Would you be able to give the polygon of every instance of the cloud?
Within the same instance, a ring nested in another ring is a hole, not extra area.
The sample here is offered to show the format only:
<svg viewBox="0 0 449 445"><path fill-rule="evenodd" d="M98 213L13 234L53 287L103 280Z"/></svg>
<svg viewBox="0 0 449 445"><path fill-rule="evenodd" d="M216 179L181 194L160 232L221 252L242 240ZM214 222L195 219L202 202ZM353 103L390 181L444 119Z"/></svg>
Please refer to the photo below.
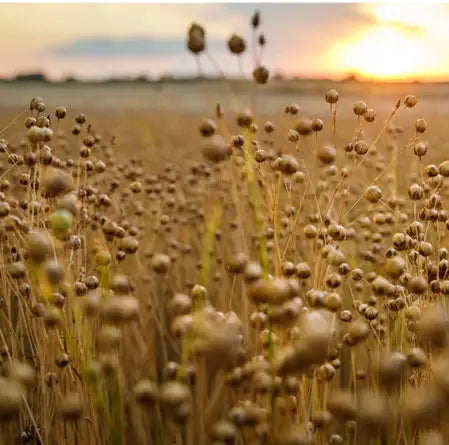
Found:
<svg viewBox="0 0 449 445"><path fill-rule="evenodd" d="M72 42L52 49L51 52L55 55L63 57L127 57L142 56L144 57L177 55L186 53L186 46L185 39L177 38L152 38L135 36L137 37L115 38L89 37L78 39ZM208 39L206 47L212 51L223 51L225 48L225 42L212 39Z"/></svg>

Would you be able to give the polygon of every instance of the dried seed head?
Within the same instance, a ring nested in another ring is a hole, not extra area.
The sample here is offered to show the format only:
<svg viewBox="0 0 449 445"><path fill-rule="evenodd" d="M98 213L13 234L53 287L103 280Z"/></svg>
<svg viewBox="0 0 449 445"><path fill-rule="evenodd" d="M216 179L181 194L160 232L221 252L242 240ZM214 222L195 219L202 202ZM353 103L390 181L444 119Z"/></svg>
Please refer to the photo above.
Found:
<svg viewBox="0 0 449 445"><path fill-rule="evenodd" d="M274 131L275 127L275 125L270 121L266 121L264 125L264 131L269 134L270 134Z"/></svg>
<svg viewBox="0 0 449 445"><path fill-rule="evenodd" d="M354 145L354 150L358 155L362 156L368 153L369 147L366 141L360 140L358 140Z"/></svg>
<svg viewBox="0 0 449 445"><path fill-rule="evenodd" d="M212 162L218 162L222 161L226 159L230 156L231 152L231 147L225 141L222 136L218 135L214 135L206 140L205 140L201 148L201 152L204 157L208 160Z"/></svg>
<svg viewBox="0 0 449 445"><path fill-rule="evenodd" d="M415 201L422 199L424 195L424 191L422 187L418 184L415 183L410 186L408 190L408 194L410 198L411 199ZM449 163L448 165L448 175L449 173Z"/></svg>
<svg viewBox="0 0 449 445"><path fill-rule="evenodd" d="M299 111L299 106L295 103L293 103L289 105L285 108L286 114L297 115Z"/></svg>
<svg viewBox="0 0 449 445"><path fill-rule="evenodd" d="M101 309L102 316L107 322L116 323L125 323L137 318L139 313L139 301L135 297L131 296L112 296L103 302Z"/></svg>
<svg viewBox="0 0 449 445"><path fill-rule="evenodd" d="M235 34L233 34L229 39L227 43L229 49L231 53L236 54L240 54L244 52L246 48L246 44L245 40L241 37Z"/></svg>
<svg viewBox="0 0 449 445"><path fill-rule="evenodd" d="M267 160L268 155L266 151L261 149L258 149L255 153L255 158L256 162L261 163Z"/></svg>
<svg viewBox="0 0 449 445"><path fill-rule="evenodd" d="M84 114L79 112L75 118L75 122L78 124L82 125L86 122L86 118Z"/></svg>
<svg viewBox="0 0 449 445"><path fill-rule="evenodd" d="M58 119L64 119L66 117L67 111L65 107L64 107L61 106L56 108L55 115L57 118Z"/></svg>
<svg viewBox="0 0 449 445"><path fill-rule="evenodd" d="M170 381L164 383L160 388L159 395L159 399L161 403L169 408L177 408L182 404L190 401L191 396L190 391L188 386L182 383L175 381Z"/></svg>
<svg viewBox="0 0 449 445"><path fill-rule="evenodd" d="M299 165L297 161L293 156L289 155L283 155L282 158L278 158L279 160L276 164L276 169L287 175L291 175L297 172L299 168Z"/></svg>
<svg viewBox="0 0 449 445"><path fill-rule="evenodd" d="M368 122L373 122L375 119L376 114L374 110L372 108L368 108L365 113L364 116L365 121Z"/></svg>
<svg viewBox="0 0 449 445"><path fill-rule="evenodd" d="M72 216L76 216L79 214L80 208L81 206L75 193L72 192L65 195L59 199L59 208L69 212Z"/></svg>
<svg viewBox="0 0 449 445"><path fill-rule="evenodd" d="M159 274L166 273L168 270L171 264L171 260L169 256L165 254L159 253L158 253L154 255L153 256L151 260L151 266L154 271Z"/></svg>
<svg viewBox="0 0 449 445"><path fill-rule="evenodd" d="M398 256L394 256L394 257L388 259L385 264L385 269L388 275L394 279L398 279L404 272L406 267L406 263L405 262L402 258Z"/></svg>
<svg viewBox="0 0 449 445"><path fill-rule="evenodd" d="M414 95L410 95L412 94L408 95L407 95L404 101L405 106L409 108L410 108L414 107L417 103L417 97Z"/></svg>
<svg viewBox="0 0 449 445"><path fill-rule="evenodd" d="M366 189L366 190L364 195L367 200L372 203L377 203L382 197L382 193L381 189L377 186L371 186Z"/></svg>
<svg viewBox="0 0 449 445"><path fill-rule="evenodd" d="M230 259L227 264L227 269L230 273L235 274L239 274L243 273L248 262L248 260L247 256L243 252L239 252L239 253L234 254Z"/></svg>
<svg viewBox="0 0 449 445"><path fill-rule="evenodd" d="M320 132L323 128L323 124L324 125L322 120L318 118L316 118L312 120L312 131L316 132Z"/></svg>
<svg viewBox="0 0 449 445"><path fill-rule="evenodd" d="M312 120L304 117L299 119L295 127L295 129L298 133L298 134L302 136L306 136L312 133Z"/></svg>
<svg viewBox="0 0 449 445"><path fill-rule="evenodd" d="M52 167L48 167L44 170L42 181L42 185L44 192L47 197L56 197L74 190L74 185L72 177L68 174L61 170Z"/></svg>
<svg viewBox="0 0 449 445"><path fill-rule="evenodd" d="M348 331L348 340L350 345L354 345L364 340L368 336L369 332L369 327L367 323L361 320L356 320L350 324Z"/></svg>
<svg viewBox="0 0 449 445"><path fill-rule="evenodd" d="M443 176L444 177L449 177L449 161L444 161L439 165L438 170L439 174Z"/></svg>
<svg viewBox="0 0 449 445"><path fill-rule="evenodd" d="M35 125L36 125L36 119L32 117L28 117L25 121L24 123L25 127L29 129L30 128Z"/></svg>
<svg viewBox="0 0 449 445"><path fill-rule="evenodd" d="M274 304L280 304L290 298L295 297L291 281L287 279L278 278L270 279L260 278L248 284L247 290L249 298L256 302L260 302Z"/></svg>
<svg viewBox="0 0 449 445"><path fill-rule="evenodd" d="M335 162L336 156L336 150L334 146L330 145L326 145L318 148L317 156L320 161L324 164L331 164Z"/></svg>
<svg viewBox="0 0 449 445"><path fill-rule="evenodd" d="M266 84L268 80L269 76L269 72L268 69L263 66L257 66L253 71L253 77L256 83L261 84Z"/></svg>
<svg viewBox="0 0 449 445"><path fill-rule="evenodd" d="M365 102L361 101L359 101L353 105L353 111L355 115L359 116L363 116L366 112L368 108Z"/></svg>
<svg viewBox="0 0 449 445"><path fill-rule="evenodd" d="M190 312L192 308L192 300L189 296L184 294L178 293L171 298L168 303L168 309L171 315L174 316L184 315Z"/></svg>
<svg viewBox="0 0 449 445"><path fill-rule="evenodd" d="M427 358L425 352L420 348L413 348L408 352L407 357L407 361L410 366L415 368L420 367L426 365L427 361Z"/></svg>
<svg viewBox="0 0 449 445"><path fill-rule="evenodd" d="M330 424L330 423L332 419L332 415L329 411L325 410L321 410L323 411L315 411L312 413L311 420L312 421L315 428L323 428Z"/></svg>
<svg viewBox="0 0 449 445"><path fill-rule="evenodd" d="M133 387L133 392L138 402L143 405L149 405L153 404L156 400L158 395L158 390L157 386L153 381L146 379L140 381Z"/></svg>
<svg viewBox="0 0 449 445"><path fill-rule="evenodd" d="M70 362L70 359L68 355L69 354L63 353L56 357L55 362L56 366L60 368L66 367Z"/></svg>
<svg viewBox="0 0 449 445"><path fill-rule="evenodd" d="M193 54L198 54L205 50L205 31L203 27L195 23L193 23L188 30L187 47Z"/></svg>
<svg viewBox="0 0 449 445"><path fill-rule="evenodd" d="M339 98L339 93L334 89L330 89L332 90L327 91L325 97L326 102L330 104L334 104L338 102Z"/></svg>
<svg viewBox="0 0 449 445"><path fill-rule="evenodd" d="M194 313L192 323L192 335L194 339L193 349L195 354L205 357L210 365L219 369L230 369L241 362L243 350L242 351L240 334L241 328L241 324L234 314L233 316L223 317L211 309L206 308Z"/></svg>
<svg viewBox="0 0 449 445"><path fill-rule="evenodd" d="M418 142L414 147L414 154L419 157L425 156L427 152L428 148L427 144L422 142Z"/></svg>
<svg viewBox="0 0 449 445"><path fill-rule="evenodd" d="M230 444L234 443L234 441L238 433L236 426L232 422L221 420L223 421L219 421L213 425L211 433L211 437L216 441L221 441L218 443Z"/></svg>
<svg viewBox="0 0 449 445"><path fill-rule="evenodd" d="M342 305L342 299L341 295L335 292L330 292L325 296L324 300L324 304L326 308L333 312L339 310Z"/></svg>
<svg viewBox="0 0 449 445"><path fill-rule="evenodd" d="M425 293L428 289L428 282L426 278L422 276L418 276L411 278L408 283L408 287L411 293L417 294L419 295Z"/></svg>
<svg viewBox="0 0 449 445"><path fill-rule="evenodd" d="M299 139L299 134L296 130L290 129L288 133L288 140L293 143L297 142Z"/></svg>
<svg viewBox="0 0 449 445"><path fill-rule="evenodd" d="M135 194L142 192L143 188L141 183L137 181L134 181L130 186L130 190Z"/></svg>
<svg viewBox="0 0 449 445"><path fill-rule="evenodd" d="M61 264L53 260L49 260L44 263L43 269L44 268L45 275L49 283L54 286L58 285L64 277L64 269Z"/></svg>
<svg viewBox="0 0 449 445"><path fill-rule="evenodd" d="M427 128L427 124L425 120L423 119L417 119L415 122L415 129L417 133L421 133L420 134L425 132Z"/></svg>
<svg viewBox="0 0 449 445"><path fill-rule="evenodd" d="M392 352L392 353L382 356L379 362L378 370L379 380L379 384L385 387L389 387L391 388L400 385L403 372L404 372L407 361L406 356L400 352Z"/></svg>
<svg viewBox="0 0 449 445"><path fill-rule="evenodd" d="M52 245L51 246L51 241L47 233L43 231L33 231L28 234L26 238L27 249L29 257L32 261L38 264L42 263L46 260L50 253Z"/></svg>
<svg viewBox="0 0 449 445"><path fill-rule="evenodd" d="M251 24L253 28L255 28L259 27L260 23L260 12L257 10L256 10L251 19Z"/></svg>
<svg viewBox="0 0 449 445"><path fill-rule="evenodd" d="M257 280L261 278L263 273L262 267L258 263L250 262L245 267L244 276L244 280L247 282L251 282Z"/></svg>
<svg viewBox="0 0 449 445"><path fill-rule="evenodd" d="M329 396L327 404L327 408L333 416L344 420L348 420L355 419L357 415L357 408L355 400L353 396L349 391L339 390L334 390Z"/></svg>
<svg viewBox="0 0 449 445"><path fill-rule="evenodd" d="M33 97L31 101L30 102L30 107L29 105L30 110L37 110L38 104L43 102L44 99L40 97Z"/></svg>
<svg viewBox="0 0 449 445"><path fill-rule="evenodd" d="M298 278L302 279L306 279L310 277L311 273L311 269L308 263L306 262L300 262L302 263L298 263L295 267L295 272Z"/></svg>
<svg viewBox="0 0 449 445"><path fill-rule="evenodd" d="M344 441L342 437L341 436L337 434L333 434L330 438L329 441L329 445L343 445Z"/></svg>
<svg viewBox="0 0 449 445"><path fill-rule="evenodd" d="M113 277L110 285L112 290L117 294L121 294L123 295L129 293L131 290L131 284L129 279L127 275L121 274L117 274L113 276Z"/></svg>
<svg viewBox="0 0 449 445"><path fill-rule="evenodd" d="M209 137L213 135L217 131L217 127L214 121L210 119L206 119L201 122L200 127L200 133L205 137Z"/></svg>

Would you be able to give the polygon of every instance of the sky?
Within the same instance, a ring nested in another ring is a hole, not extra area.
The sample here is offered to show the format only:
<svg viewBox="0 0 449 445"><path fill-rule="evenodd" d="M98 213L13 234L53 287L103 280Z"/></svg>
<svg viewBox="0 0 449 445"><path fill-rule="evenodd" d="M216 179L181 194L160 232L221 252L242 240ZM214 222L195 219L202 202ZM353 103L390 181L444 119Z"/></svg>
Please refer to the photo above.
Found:
<svg viewBox="0 0 449 445"><path fill-rule="evenodd" d="M261 14L260 31L264 33L267 42L262 61L272 72L292 76L340 79L350 74L369 79L405 80L449 80L449 4L432 4L425 3L314 4L116 4L0 4L0 76L9 77L20 73L43 72L50 78L56 80L69 76L85 79L102 79L121 76L145 76L156 78L162 75L187 76L197 74L198 67L195 58L187 52L185 45L186 32L192 21L201 24L206 30L208 54L203 54L199 59L203 72L210 75L217 74L214 62L229 76L236 76L240 72L237 58L228 53L225 41L234 33L244 36L251 50L252 34L249 22L254 9L259 9ZM252 52L248 51L242 58L243 73L249 74L254 66Z"/></svg>

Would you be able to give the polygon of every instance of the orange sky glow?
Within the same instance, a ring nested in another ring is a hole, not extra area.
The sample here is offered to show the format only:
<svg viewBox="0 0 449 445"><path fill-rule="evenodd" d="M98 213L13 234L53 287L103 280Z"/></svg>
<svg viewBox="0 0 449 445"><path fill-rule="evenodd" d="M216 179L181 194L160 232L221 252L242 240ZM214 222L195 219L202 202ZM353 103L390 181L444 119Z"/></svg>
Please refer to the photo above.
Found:
<svg viewBox="0 0 449 445"><path fill-rule="evenodd" d="M383 80L449 80L449 4L423 4L369 3L365 4L260 4L27 4L0 4L0 27L2 34L0 41L0 76L12 76L19 73L44 72L51 78L58 79L71 75L85 79L143 75L156 77L163 74L190 75L197 73L195 61L184 49L185 32L192 20L204 24L211 47L211 52L215 51L217 60L229 76L238 75L238 64L226 51L225 40L234 32L241 33L250 43L251 37L248 22L254 8L261 9L262 29L267 37L267 45L264 55L264 63L274 72L305 77L327 77L339 79L353 73L361 78ZM213 65L206 59L203 66L207 74L214 74ZM245 73L251 72L251 56L247 55L244 65Z"/></svg>
<svg viewBox="0 0 449 445"><path fill-rule="evenodd" d="M447 79L449 72L449 59L445 56L449 34L449 30L447 26L448 10L447 5L416 4L409 10L406 5L396 4L379 4L375 5L362 5L379 21L371 27L359 29L353 37L337 44L332 55L335 63L341 63L347 70L365 77L391 80L408 78L413 79Z"/></svg>

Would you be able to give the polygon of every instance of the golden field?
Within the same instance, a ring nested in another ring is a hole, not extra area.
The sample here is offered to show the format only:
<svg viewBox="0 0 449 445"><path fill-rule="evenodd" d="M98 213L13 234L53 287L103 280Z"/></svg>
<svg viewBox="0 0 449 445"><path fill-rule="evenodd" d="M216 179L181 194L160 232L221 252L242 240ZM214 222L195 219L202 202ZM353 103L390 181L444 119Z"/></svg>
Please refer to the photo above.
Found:
<svg viewBox="0 0 449 445"><path fill-rule="evenodd" d="M0 444L27 443L32 444L283 445L398 444L441 445L449 442L449 340L448 213L449 144L447 137L449 87L445 84L398 84L301 80L256 82L206 80L187 82L91 84L0 83L0 276Z"/></svg>

